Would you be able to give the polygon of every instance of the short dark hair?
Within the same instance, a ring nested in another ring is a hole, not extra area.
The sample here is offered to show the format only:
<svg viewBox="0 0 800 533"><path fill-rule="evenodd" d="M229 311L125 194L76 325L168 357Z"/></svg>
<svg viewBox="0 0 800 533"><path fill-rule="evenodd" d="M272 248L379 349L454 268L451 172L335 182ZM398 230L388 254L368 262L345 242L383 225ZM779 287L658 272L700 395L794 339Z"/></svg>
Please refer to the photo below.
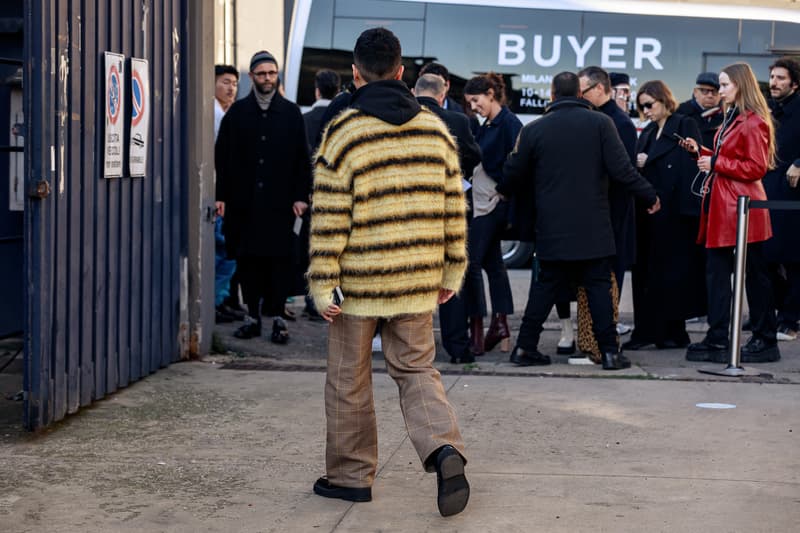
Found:
<svg viewBox="0 0 800 533"><path fill-rule="evenodd" d="M354 49L354 62L359 72L367 83L385 79L393 79L401 65L402 54L399 40L391 31L385 28L380 27L366 30L358 37Z"/></svg>
<svg viewBox="0 0 800 533"><path fill-rule="evenodd" d="M553 100L566 97L578 97L580 92L580 84L578 74L566 71L558 74L553 78L552 82L551 91Z"/></svg>
<svg viewBox="0 0 800 533"><path fill-rule="evenodd" d="M781 57L774 62L769 68L770 72L775 68L783 68L788 71L792 84L800 85L800 63L796 60L790 57Z"/></svg>
<svg viewBox="0 0 800 533"><path fill-rule="evenodd" d="M318 70L315 76L315 86L319 91L322 98L327 99L332 99L340 92L341 81L340 77L335 71L329 70Z"/></svg>
<svg viewBox="0 0 800 533"><path fill-rule="evenodd" d="M602 85L605 94L610 93L611 87L610 76L605 70L600 67L595 66L591 66L585 68L578 72L577 77L587 77L591 85Z"/></svg>
<svg viewBox="0 0 800 533"><path fill-rule="evenodd" d="M431 62L426 64L420 69L419 74L421 76L425 74L433 74L441 76L446 82L450 82L450 74L447 68L443 65L435 62Z"/></svg>
<svg viewBox="0 0 800 533"><path fill-rule="evenodd" d="M220 76L224 74L231 74L235 76L238 81L239 77L239 72L235 67L231 65L221 64L217 64L215 67L215 78Z"/></svg>

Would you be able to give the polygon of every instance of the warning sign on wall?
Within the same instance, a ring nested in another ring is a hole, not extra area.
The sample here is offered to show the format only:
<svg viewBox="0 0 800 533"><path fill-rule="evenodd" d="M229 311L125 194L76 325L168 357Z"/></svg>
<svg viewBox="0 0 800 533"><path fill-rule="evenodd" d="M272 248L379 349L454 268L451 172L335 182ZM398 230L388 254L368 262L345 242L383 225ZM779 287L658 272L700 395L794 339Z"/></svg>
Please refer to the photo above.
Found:
<svg viewBox="0 0 800 533"><path fill-rule="evenodd" d="M124 102L124 68L125 56L105 51L105 122L104 157L104 178L121 177L123 173Z"/></svg>
<svg viewBox="0 0 800 533"><path fill-rule="evenodd" d="M129 145L129 169L131 177L142 177L146 176L147 158L149 147L149 127L150 107L149 70L148 61L144 59L131 58L131 123Z"/></svg>

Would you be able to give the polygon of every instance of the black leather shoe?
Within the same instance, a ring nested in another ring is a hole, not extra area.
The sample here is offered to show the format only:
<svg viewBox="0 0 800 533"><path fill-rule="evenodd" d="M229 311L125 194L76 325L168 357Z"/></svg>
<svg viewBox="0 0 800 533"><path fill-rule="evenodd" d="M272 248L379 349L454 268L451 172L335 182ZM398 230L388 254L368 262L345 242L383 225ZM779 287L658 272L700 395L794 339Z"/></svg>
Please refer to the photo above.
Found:
<svg viewBox="0 0 800 533"><path fill-rule="evenodd" d="M622 344L622 349L628 351L635 351L640 350L654 343L647 341L643 341L631 339L626 342Z"/></svg>
<svg viewBox="0 0 800 533"><path fill-rule="evenodd" d="M437 503L440 514L445 517L460 513L467 505L470 493L470 487L464 473L465 461L452 445L444 445L439 451L436 458L437 485L438 489Z"/></svg>
<svg viewBox="0 0 800 533"><path fill-rule="evenodd" d="M289 332L287 326L283 322L276 319L273 323L273 326L271 336L271 341L276 344L286 344L289 340Z"/></svg>
<svg viewBox="0 0 800 533"><path fill-rule="evenodd" d="M333 498L356 502L367 502L371 501L371 487L354 488L352 487L343 487L332 484L325 477L321 477L314 483L313 490L315 494L328 498Z"/></svg>
<svg viewBox="0 0 800 533"><path fill-rule="evenodd" d="M631 366L631 361L620 352L606 352L602 354L602 366L604 370L618 370L628 368Z"/></svg>
<svg viewBox="0 0 800 533"><path fill-rule="evenodd" d="M741 362L746 363L757 363L774 362L780 360L780 352L776 341L770 342L756 336L750 338L746 344L741 349Z"/></svg>
<svg viewBox="0 0 800 533"><path fill-rule="evenodd" d="M689 344L689 340L677 340L668 339L656 343L656 347L659 349L678 349L687 348Z"/></svg>
<svg viewBox="0 0 800 533"><path fill-rule="evenodd" d="M576 351L576 344L573 340L570 346L557 346L556 354L560 355L573 355Z"/></svg>
<svg viewBox="0 0 800 533"><path fill-rule="evenodd" d="M706 361L720 363L728 362L729 358L727 343L719 343L711 342L706 338L700 342L691 344L687 347L686 360L700 362Z"/></svg>
<svg viewBox="0 0 800 533"><path fill-rule="evenodd" d="M233 334L234 337L241 339L248 339L261 336L261 326L256 323L248 323L236 330Z"/></svg>
<svg viewBox="0 0 800 533"><path fill-rule="evenodd" d="M532 352L528 352L517 346L512 351L509 361L519 366L543 366L552 364L549 356L542 354L537 350Z"/></svg>

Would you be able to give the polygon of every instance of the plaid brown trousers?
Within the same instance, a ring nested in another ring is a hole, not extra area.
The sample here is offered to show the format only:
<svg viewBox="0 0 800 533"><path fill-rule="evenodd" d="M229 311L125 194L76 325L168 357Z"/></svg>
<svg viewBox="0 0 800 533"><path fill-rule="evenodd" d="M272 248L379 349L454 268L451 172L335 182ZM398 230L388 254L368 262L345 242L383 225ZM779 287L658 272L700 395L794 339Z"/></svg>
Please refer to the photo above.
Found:
<svg viewBox="0 0 800 533"><path fill-rule="evenodd" d="M329 329L328 355L325 400L327 422L326 463L327 478L333 484L344 487L370 487L373 483L377 466L377 426L373 401L372 378L372 339L378 322L378 318L366 318L342 314L335 318ZM388 372L398 385L401 407L410 439L422 463L442 445L451 444L464 456L464 447L454 411L447 400L439 372L432 365L435 355L431 313L408 315L401 315L385 319L381 334L383 350Z"/></svg>

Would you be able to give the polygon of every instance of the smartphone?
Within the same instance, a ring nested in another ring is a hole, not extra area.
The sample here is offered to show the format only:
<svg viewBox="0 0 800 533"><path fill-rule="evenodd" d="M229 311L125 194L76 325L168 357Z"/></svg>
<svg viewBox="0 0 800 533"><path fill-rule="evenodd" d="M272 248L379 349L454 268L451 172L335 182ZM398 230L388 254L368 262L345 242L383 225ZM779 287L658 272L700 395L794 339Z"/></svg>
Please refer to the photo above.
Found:
<svg viewBox="0 0 800 533"><path fill-rule="evenodd" d="M338 306L341 306L344 300L344 296L340 287L336 286L332 291L333 303Z"/></svg>
<svg viewBox="0 0 800 533"><path fill-rule="evenodd" d="M686 141L686 138L685 138L681 136L677 133L673 133L672 136L678 141L682 141L680 142Z"/></svg>

